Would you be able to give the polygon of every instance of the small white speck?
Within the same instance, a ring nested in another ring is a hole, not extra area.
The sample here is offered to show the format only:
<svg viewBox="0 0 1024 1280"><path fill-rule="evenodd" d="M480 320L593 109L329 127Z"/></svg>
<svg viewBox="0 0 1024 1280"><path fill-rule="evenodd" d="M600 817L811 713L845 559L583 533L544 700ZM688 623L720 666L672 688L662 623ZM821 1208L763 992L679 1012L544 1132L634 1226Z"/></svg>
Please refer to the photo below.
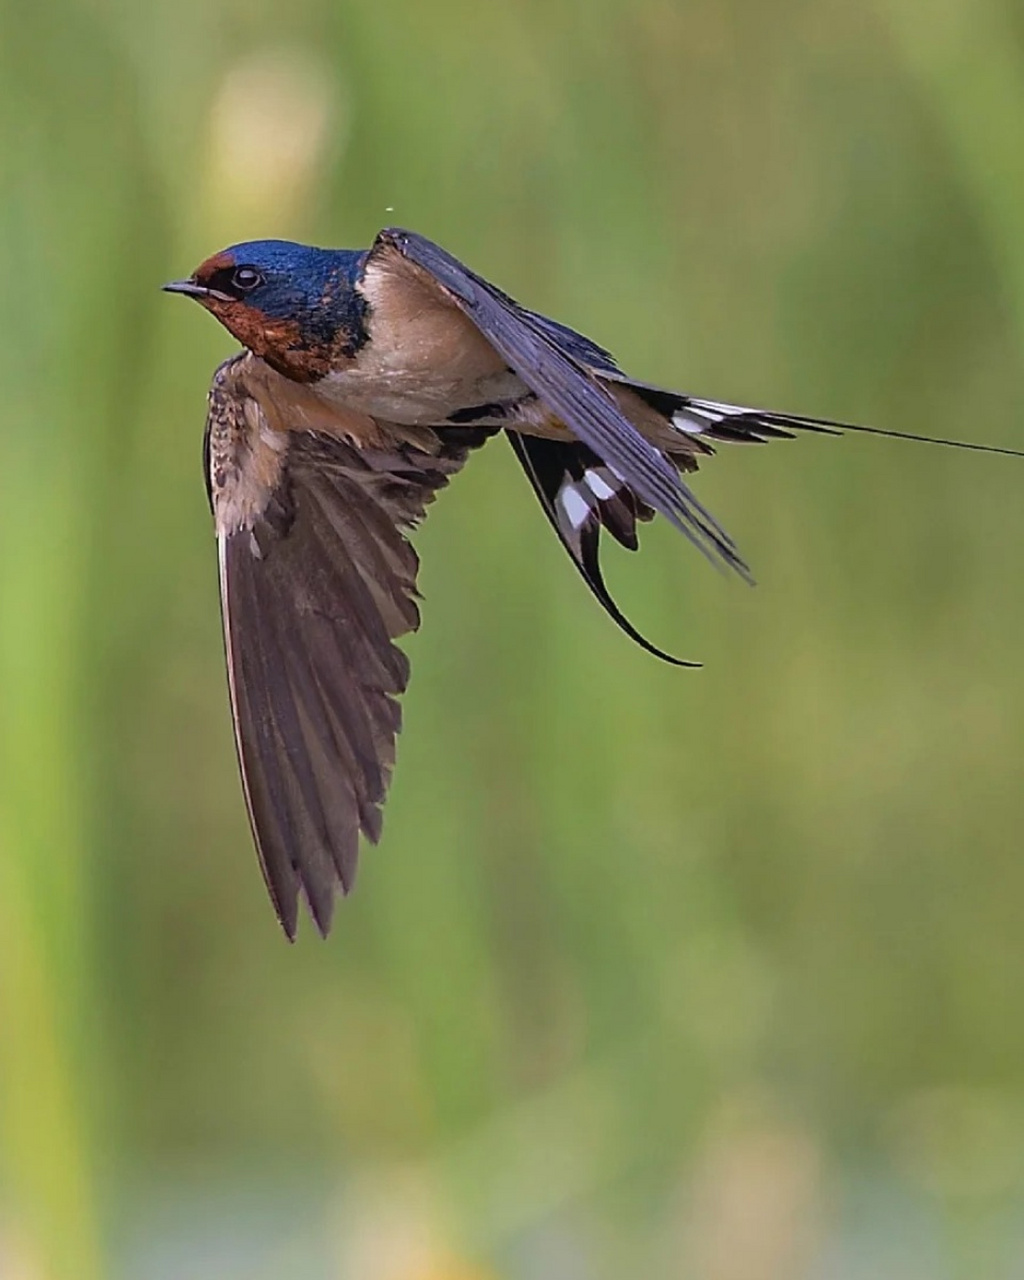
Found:
<svg viewBox="0 0 1024 1280"><path fill-rule="evenodd" d="M395 211L393 206L385 206L385 212L390 214Z"/></svg>

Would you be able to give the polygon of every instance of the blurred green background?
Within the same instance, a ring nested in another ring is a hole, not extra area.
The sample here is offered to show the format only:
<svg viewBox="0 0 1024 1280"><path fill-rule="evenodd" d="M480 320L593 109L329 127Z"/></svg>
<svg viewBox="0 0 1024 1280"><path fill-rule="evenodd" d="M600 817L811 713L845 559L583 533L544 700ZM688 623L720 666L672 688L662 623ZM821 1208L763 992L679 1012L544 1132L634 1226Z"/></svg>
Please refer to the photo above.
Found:
<svg viewBox="0 0 1024 1280"><path fill-rule="evenodd" d="M610 556L609 575L629 613L658 642L707 664L697 673L668 669L630 645L589 601L502 443L476 457L418 534L426 603L386 828L325 945L308 929L291 949L275 927L250 844L229 733L210 525L199 465L205 389L232 341L207 317L157 288L228 242L269 235L360 247L389 222L429 234L517 296L608 344L636 376L726 399L1024 447L1024 19L1002 0L293 0L0 0L0 1275L6 1280L619 1280L919 1280L1024 1276L1024 519L1021 463L855 437L723 451L697 483L755 568L756 592L713 574L670 529L650 528L641 557Z"/></svg>

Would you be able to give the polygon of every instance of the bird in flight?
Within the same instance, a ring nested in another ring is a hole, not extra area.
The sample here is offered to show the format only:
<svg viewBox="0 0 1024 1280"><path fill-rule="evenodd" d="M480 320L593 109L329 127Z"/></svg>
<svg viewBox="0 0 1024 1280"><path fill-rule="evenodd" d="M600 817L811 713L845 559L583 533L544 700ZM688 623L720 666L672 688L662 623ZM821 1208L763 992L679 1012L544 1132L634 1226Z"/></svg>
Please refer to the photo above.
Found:
<svg viewBox="0 0 1024 1280"><path fill-rule="evenodd" d="M721 443L763 442L803 431L831 434L851 430L1008 454L1016 451L778 413L671 391L626 376L605 349L572 330L522 306L432 242L409 230L387 229L365 251L327 250L281 241L244 242L219 252L166 290L193 297L217 318L245 348L216 369L209 394L205 442L206 483L215 523L229 689L243 790L264 877L282 929L293 939L303 897L321 934L329 931L335 895L354 884L360 835L378 841L410 666L395 640L418 627L417 558L407 537L437 493L487 439L504 432L560 542L599 603L625 633L657 657L686 666L647 641L622 614L605 586L598 557L601 533L636 550L638 524L662 515L711 561L748 579L750 574L733 541L684 480Z"/></svg>

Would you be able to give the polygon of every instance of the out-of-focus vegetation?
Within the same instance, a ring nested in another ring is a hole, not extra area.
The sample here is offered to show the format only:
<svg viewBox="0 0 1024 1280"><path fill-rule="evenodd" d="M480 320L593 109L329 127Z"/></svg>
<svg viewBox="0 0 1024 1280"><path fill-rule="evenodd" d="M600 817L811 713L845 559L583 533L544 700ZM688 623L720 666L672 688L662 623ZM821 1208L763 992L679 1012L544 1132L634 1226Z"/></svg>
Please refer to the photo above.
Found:
<svg viewBox="0 0 1024 1280"><path fill-rule="evenodd" d="M385 836L325 946L308 932L290 949L274 927L246 830L227 718L211 539L199 465L205 386L231 341L206 315L157 289L224 243L268 235L359 247L388 222L423 230L518 296L607 343L636 375L716 396L927 432L1024 446L1024 24L1002 0L827 0L175 1L0 0L0 1276L28 1280L262 1277L453 1280L1002 1278L1020 1274L1024 1125L1024 463L875 440L812 440L724 453L699 476L700 492L739 540L762 584L752 593L711 573L669 529L650 528L642 556L609 565L624 603L657 640L707 663L699 673L662 667L619 636L585 595L504 446L489 446L437 505L419 537L426 604Z"/></svg>

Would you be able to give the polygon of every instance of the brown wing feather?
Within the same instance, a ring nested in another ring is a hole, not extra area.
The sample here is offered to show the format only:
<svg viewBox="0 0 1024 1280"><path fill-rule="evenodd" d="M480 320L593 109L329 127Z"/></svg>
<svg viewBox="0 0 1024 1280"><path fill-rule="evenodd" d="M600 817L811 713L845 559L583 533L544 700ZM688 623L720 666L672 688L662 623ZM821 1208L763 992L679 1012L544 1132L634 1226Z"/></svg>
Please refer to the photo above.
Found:
<svg viewBox="0 0 1024 1280"><path fill-rule="evenodd" d="M429 453L404 442L361 448L350 440L307 431L274 432L262 410L252 357L241 357L219 369L211 390L208 429L208 472L218 533L225 640L237 749L251 822L267 886L285 933L294 937L301 892L322 934L329 930L335 890L349 891L355 877L359 832L376 842L401 719L398 698L408 683L408 660L393 641L419 626L415 584L418 560L403 532L421 518L428 503L489 432L469 431L428 441Z"/></svg>

